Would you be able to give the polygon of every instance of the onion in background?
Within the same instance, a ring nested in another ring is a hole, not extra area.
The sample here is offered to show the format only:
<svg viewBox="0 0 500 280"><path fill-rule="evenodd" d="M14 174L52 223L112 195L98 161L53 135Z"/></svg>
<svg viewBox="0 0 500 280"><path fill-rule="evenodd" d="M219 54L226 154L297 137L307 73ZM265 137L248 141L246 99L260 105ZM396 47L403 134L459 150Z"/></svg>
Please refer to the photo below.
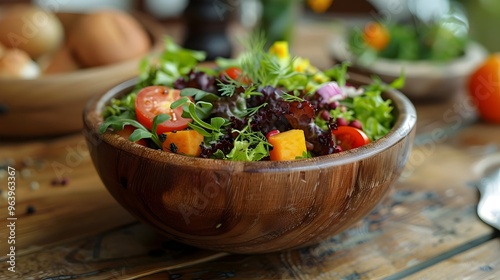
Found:
<svg viewBox="0 0 500 280"><path fill-rule="evenodd" d="M15 78L30 79L37 78L40 74L40 69L38 65L33 61L27 53L22 50L13 48L15 49L6 49L3 54L0 58L0 78Z"/></svg>

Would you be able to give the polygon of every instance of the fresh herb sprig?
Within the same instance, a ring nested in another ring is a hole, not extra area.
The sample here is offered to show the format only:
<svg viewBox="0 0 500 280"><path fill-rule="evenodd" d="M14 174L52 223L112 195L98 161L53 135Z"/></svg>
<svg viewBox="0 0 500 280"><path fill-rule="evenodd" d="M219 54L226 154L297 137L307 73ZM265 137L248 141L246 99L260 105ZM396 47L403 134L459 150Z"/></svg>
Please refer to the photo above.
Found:
<svg viewBox="0 0 500 280"><path fill-rule="evenodd" d="M253 81L262 85L266 85L276 87L280 85L284 82L289 86L297 83L291 83L291 81L295 80L294 76L301 76L305 77L305 73L300 73L294 70L294 63L297 58L289 58L281 59L267 51L266 46L267 42L263 33L257 33L251 35L247 40L242 42L242 43L247 51L240 56L237 60L244 73ZM304 81L307 79L297 78L297 80ZM294 90L297 88L287 88L290 90ZM302 82L298 85L303 86Z"/></svg>
<svg viewBox="0 0 500 280"><path fill-rule="evenodd" d="M201 101L194 103L187 97L184 97L179 99L171 104L171 108L175 109L183 106L188 109L184 111L190 119L191 118L193 122L188 124L189 127L204 136L206 142L211 142L216 141L225 134L224 127L227 123L226 119L219 117L214 117L210 119L210 123L205 122L203 119L209 115L213 105L209 102Z"/></svg>
<svg viewBox="0 0 500 280"><path fill-rule="evenodd" d="M231 77L226 77L227 82L218 81L219 92L222 97L230 97L234 95L235 93L239 92L246 99L251 98L249 97L255 96L262 95L262 93L256 91L257 87L255 85L251 84L250 85L246 84L240 82L230 78ZM241 93L241 90L243 90L243 93Z"/></svg>
<svg viewBox="0 0 500 280"><path fill-rule="evenodd" d="M244 113L245 114L240 117L248 117L253 115L259 111L262 108L266 107L269 104L267 103L263 103L255 107L247 108Z"/></svg>
<svg viewBox="0 0 500 280"><path fill-rule="evenodd" d="M284 92L283 92L281 96L282 99L287 102L295 102L293 101L303 102L304 100L304 99L298 96L294 95Z"/></svg>

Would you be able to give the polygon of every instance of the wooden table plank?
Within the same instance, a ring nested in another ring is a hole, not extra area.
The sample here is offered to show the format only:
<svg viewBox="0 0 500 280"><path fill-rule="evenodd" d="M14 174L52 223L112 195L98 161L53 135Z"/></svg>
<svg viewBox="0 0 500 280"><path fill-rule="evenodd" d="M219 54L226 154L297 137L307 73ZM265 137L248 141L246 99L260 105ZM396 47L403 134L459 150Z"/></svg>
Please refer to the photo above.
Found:
<svg viewBox="0 0 500 280"><path fill-rule="evenodd" d="M3 261L0 265L0 279L72 279L76 278L93 279L130 279L162 271L194 265L201 262L206 262L227 255L223 253L216 253L197 249L170 241L143 224L133 223L101 232L93 236L63 243L56 246L45 246L29 253L25 253L17 257L16 273L8 271L9 262Z"/></svg>
<svg viewBox="0 0 500 280"><path fill-rule="evenodd" d="M120 207L107 191L99 179L90 159L85 143L81 134L77 134L52 140L21 143L13 143L0 146L0 161L8 158L14 160L17 173L16 186L16 231L17 253L22 254L35 248L60 242L92 235L117 226L135 221L133 217ZM7 217L7 203L6 199L0 199L0 220L5 221ZM67 185L53 185L51 181L61 178L67 180ZM6 194L7 182L3 177L0 181L0 189ZM0 252L5 252L8 244L0 241ZM26 166L22 162L28 158L35 162L30 166ZM0 227L0 236L6 236L8 228ZM40 185L38 190L31 190L32 181ZM27 207L32 207L37 211L33 214L27 214ZM5 259L5 254L1 254L0 260Z"/></svg>
<svg viewBox="0 0 500 280"><path fill-rule="evenodd" d="M412 280L441 279L443 280L462 279L500 279L500 259L498 255L500 251L500 237L496 238L477 247L455 256L429 268L416 273L405 279Z"/></svg>

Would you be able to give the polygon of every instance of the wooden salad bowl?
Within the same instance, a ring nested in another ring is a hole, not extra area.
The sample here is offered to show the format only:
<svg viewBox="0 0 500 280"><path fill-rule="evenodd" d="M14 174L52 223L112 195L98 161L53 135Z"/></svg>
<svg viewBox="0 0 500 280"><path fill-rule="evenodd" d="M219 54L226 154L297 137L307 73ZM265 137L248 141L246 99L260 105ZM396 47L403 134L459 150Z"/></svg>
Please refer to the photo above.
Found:
<svg viewBox="0 0 500 280"><path fill-rule="evenodd" d="M139 219L174 240L200 248L235 253L261 253L285 250L315 244L346 229L369 213L388 192L404 167L410 153L415 132L416 112L411 102L400 92L392 90L384 93L384 97L392 100L395 107L396 122L389 134L378 140L359 148L331 155L292 161L239 162L189 157L156 150L141 146L110 132L99 134L97 129L103 120L101 113L111 98L130 92L137 80L130 80L115 87L102 96L89 102L84 114L84 132L94 165L104 185L120 204ZM363 83L362 79L353 81L358 84Z"/></svg>

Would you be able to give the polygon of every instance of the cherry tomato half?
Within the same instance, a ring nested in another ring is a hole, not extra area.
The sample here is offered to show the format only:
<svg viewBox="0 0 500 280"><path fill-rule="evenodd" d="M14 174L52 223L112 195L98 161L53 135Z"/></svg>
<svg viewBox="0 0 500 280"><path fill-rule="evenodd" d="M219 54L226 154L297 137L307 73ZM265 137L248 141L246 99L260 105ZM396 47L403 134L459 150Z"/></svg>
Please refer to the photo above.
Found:
<svg viewBox="0 0 500 280"><path fill-rule="evenodd" d="M334 135L336 140L336 144L340 146L343 151L356 148L364 145L370 143L368 136L361 130L350 126L339 126L336 130L332 130L333 135Z"/></svg>
<svg viewBox="0 0 500 280"><path fill-rule="evenodd" d="M244 75L242 69L238 67L229 67L223 71L223 74L227 76L231 79L242 83L243 84L248 85L252 83L251 79L248 76Z"/></svg>
<svg viewBox="0 0 500 280"><path fill-rule="evenodd" d="M169 108L171 104L180 98L180 90L173 89L163 86L149 86L140 90L136 98L135 105L137 120L143 125L151 131L154 117L160 114L170 114L171 119L158 125L156 133L159 134L176 130L184 130L192 120L188 118L182 118L183 109L180 107L174 109Z"/></svg>

